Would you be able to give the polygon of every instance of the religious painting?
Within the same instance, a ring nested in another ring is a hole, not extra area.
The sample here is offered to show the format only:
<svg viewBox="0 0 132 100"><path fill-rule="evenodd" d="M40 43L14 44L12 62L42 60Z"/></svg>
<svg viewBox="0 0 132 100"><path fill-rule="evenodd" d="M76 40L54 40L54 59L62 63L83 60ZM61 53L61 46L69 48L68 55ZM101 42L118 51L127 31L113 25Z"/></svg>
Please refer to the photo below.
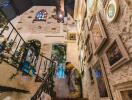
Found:
<svg viewBox="0 0 132 100"><path fill-rule="evenodd" d="M93 53L92 46L90 39L90 35L89 33L85 42L86 48L87 57L87 61L89 61L92 56Z"/></svg>
<svg viewBox="0 0 132 100"><path fill-rule="evenodd" d="M44 9L41 10L36 13L36 15L34 21L46 21L47 17L47 13L48 14L46 10Z"/></svg>
<svg viewBox="0 0 132 100"><path fill-rule="evenodd" d="M113 41L109 46L106 51L106 57L109 65L112 71L113 70L117 68L123 64L124 63L128 61L129 59L129 57L127 51L126 51L124 46L119 36L114 40Z"/></svg>
<svg viewBox="0 0 132 100"><path fill-rule="evenodd" d="M104 97L108 97L108 93L106 84L103 71L102 70L101 64L98 62L94 65L93 69L94 67L94 72L97 85L100 97L103 98Z"/></svg>
<svg viewBox="0 0 132 100"><path fill-rule="evenodd" d="M118 0L110 0L108 4L107 5L105 12L107 17L108 22L110 22L114 21L117 17L119 9L119 4Z"/></svg>
<svg viewBox="0 0 132 100"><path fill-rule="evenodd" d="M93 20L93 24L91 30L91 36L93 48L94 54L99 52L102 47L106 41L107 39L107 37L102 24L100 19L99 14L97 14L94 21Z"/></svg>

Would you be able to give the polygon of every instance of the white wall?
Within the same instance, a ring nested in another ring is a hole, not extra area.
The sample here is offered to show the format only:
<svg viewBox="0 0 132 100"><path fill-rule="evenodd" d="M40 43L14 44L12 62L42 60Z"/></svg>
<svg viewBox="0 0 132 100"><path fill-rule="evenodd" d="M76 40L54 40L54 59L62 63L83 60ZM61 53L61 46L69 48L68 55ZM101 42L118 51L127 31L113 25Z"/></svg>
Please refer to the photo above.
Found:
<svg viewBox="0 0 132 100"><path fill-rule="evenodd" d="M80 70L78 63L78 48L77 43L67 43L67 61L71 61L69 62L73 63L74 66L79 70Z"/></svg>

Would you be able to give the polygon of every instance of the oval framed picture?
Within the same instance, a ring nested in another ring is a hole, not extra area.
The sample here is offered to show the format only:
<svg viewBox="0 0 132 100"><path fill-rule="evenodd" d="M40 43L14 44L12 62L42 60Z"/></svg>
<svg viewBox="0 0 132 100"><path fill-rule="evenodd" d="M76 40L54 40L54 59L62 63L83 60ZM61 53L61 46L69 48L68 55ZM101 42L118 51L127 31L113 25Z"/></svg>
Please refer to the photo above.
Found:
<svg viewBox="0 0 132 100"><path fill-rule="evenodd" d="M113 0L109 1L109 2L106 8L106 14L108 22L110 22L114 21L117 17L119 9L119 4L118 0Z"/></svg>
<svg viewBox="0 0 132 100"><path fill-rule="evenodd" d="M97 0L87 0L87 10L90 15L91 15L95 12L97 7L96 8L97 4Z"/></svg>

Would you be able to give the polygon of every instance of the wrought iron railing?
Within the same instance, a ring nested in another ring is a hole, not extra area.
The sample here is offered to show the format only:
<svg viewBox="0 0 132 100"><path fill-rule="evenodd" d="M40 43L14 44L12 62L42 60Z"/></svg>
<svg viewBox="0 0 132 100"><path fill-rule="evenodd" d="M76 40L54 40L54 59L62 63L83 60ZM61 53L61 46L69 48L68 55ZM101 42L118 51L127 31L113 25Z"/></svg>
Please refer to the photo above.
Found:
<svg viewBox="0 0 132 100"><path fill-rule="evenodd" d="M8 22L8 23L3 29L0 34L1 36L5 36L6 38L7 39L3 41L7 42L5 44L5 48L2 48L4 49L0 51L6 53L7 53L9 57L9 58L3 57L6 55L2 56L0 55L1 58L4 58L4 62L5 61L12 65L16 68L19 70L17 71L22 71L20 67L21 67L21 64L25 58L22 57L22 56L24 52L20 52L23 51L19 49L23 49L26 45L27 48L31 48L29 47L28 46L28 45L22 37L14 26L2 11L1 8L0 10L5 17ZM32 100L37 100L40 96L42 93L43 92L47 93L52 96L56 95L55 94L54 90L53 92L54 86L53 76L54 77L56 63L52 60L46 57L41 54L40 54L37 59L37 61L35 65L36 69L37 67L37 72L35 73L36 79L35 81L38 82L42 82L42 83L34 95L31 99ZM7 25L10 26L8 30L7 31L5 27L7 26Z"/></svg>
<svg viewBox="0 0 132 100"><path fill-rule="evenodd" d="M41 59L47 59L43 61L41 60L40 61L41 64L40 65L43 63L47 63L44 67L45 71L44 69L44 74L42 75L38 74L40 73L38 72L37 76L40 76L35 78L38 80L36 81L42 81L42 83L36 92L31 99L32 100L38 100L41 96L43 92L48 94L52 97L55 97L54 86L54 82L53 78L54 80L55 69L56 63L45 57L41 55L42 58ZM40 78L41 75L41 80L38 78ZM39 69L40 71L40 66Z"/></svg>

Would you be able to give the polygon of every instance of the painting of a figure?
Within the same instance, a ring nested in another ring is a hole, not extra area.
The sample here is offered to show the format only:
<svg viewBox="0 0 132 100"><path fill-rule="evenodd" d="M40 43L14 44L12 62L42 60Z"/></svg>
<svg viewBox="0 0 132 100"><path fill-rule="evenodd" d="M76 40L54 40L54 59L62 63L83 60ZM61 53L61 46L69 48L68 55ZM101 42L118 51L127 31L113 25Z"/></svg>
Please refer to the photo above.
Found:
<svg viewBox="0 0 132 100"><path fill-rule="evenodd" d="M101 97L108 97L108 94L105 83L103 76L102 69L101 71L101 66L99 65L94 69L95 71L95 75L97 83L100 96Z"/></svg>
<svg viewBox="0 0 132 100"><path fill-rule="evenodd" d="M119 48L119 47L116 41L111 45L111 46L107 52L107 54L106 52L109 62L110 66L111 66L120 60L123 56L120 49Z"/></svg>

